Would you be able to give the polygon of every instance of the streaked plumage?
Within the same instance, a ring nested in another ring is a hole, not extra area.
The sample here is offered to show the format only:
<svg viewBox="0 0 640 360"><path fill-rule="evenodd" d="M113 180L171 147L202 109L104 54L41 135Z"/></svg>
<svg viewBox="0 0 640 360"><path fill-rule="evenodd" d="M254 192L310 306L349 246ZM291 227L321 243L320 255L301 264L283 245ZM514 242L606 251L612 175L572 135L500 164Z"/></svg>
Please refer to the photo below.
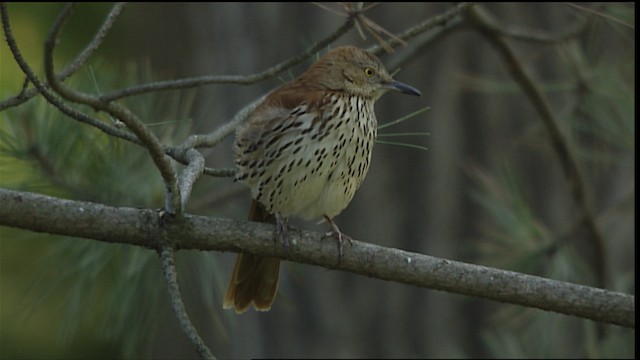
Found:
<svg viewBox="0 0 640 360"><path fill-rule="evenodd" d="M325 218L330 224L341 246L343 235L331 220L346 208L367 174L377 130L374 103L385 91L394 90L415 95L421 94L410 86L394 81L377 57L363 50L349 46L335 49L326 54L297 79L278 88L268 95L245 123L237 129L234 147L237 170L236 179L248 185L255 201L250 219L264 221L273 213L281 233L286 231L286 220L292 216L307 219ZM233 308L238 312L244 312L252 302L257 310L269 310L277 289L279 259L259 257L242 253L238 258L224 301L224 308Z"/></svg>

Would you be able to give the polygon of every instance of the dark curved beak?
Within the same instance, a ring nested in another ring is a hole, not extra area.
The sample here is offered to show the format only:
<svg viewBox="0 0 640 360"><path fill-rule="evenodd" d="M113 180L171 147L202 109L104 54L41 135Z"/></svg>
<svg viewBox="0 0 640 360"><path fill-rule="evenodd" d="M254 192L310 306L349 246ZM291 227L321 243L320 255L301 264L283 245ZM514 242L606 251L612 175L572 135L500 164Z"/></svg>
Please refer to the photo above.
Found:
<svg viewBox="0 0 640 360"><path fill-rule="evenodd" d="M406 94L418 96L421 96L421 92L413 87L404 83L396 81L391 82L383 84L386 89L400 92Z"/></svg>

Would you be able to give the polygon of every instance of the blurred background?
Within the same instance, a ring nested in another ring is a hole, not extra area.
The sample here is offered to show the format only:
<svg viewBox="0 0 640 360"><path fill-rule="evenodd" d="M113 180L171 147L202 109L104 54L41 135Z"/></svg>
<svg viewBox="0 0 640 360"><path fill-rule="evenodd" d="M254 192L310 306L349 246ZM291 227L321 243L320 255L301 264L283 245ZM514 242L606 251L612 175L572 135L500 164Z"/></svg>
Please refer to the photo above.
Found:
<svg viewBox="0 0 640 360"><path fill-rule="evenodd" d="M377 104L377 120L382 124L413 114L407 121L381 129L369 174L350 206L336 219L342 231L359 240L450 259L512 270L635 294L635 101L635 8L633 3L573 4L502 3L481 5L495 20L531 78L543 92L581 168L587 195L604 242L602 249L594 246L548 133L531 101L509 75L508 67L489 42L460 17L421 35L381 58L398 79L422 90L422 98L386 94ZM214 354L221 358L274 357L411 357L489 358L494 357L635 357L635 331L551 313L378 280L303 264L284 262L278 296L271 312L237 314L222 310L221 300L236 254L184 250L177 253L179 281L189 315ZM150 250L0 227L0 358L197 358L170 308L156 252ZM98 52L65 84L92 93L104 93L141 83L207 75L247 75L257 73L295 55L342 26L345 17L309 3L143 3L128 4ZM64 117L38 97L0 113L0 187L122 206L160 208L164 187L145 150ZM167 146L181 143L188 135L213 132L252 100L303 72L316 57L270 79L249 85L214 85L133 96L120 101L147 122ZM14 34L27 61L43 77L42 44L62 4L8 4ZM231 179L206 177L199 179L188 207L189 213L238 219L246 218L251 194ZM112 4L79 4L63 29L55 55L57 71L70 62L94 35ZM392 3L375 5L365 16L395 34L453 8L451 3ZM0 47L0 101L19 94L24 78L4 42ZM203 149L209 167L233 167L230 137L215 148ZM377 43L367 32L364 40L354 28L331 46L350 44L365 48ZM326 232L325 226L301 222L296 227ZM91 114L110 122L106 115Z"/></svg>

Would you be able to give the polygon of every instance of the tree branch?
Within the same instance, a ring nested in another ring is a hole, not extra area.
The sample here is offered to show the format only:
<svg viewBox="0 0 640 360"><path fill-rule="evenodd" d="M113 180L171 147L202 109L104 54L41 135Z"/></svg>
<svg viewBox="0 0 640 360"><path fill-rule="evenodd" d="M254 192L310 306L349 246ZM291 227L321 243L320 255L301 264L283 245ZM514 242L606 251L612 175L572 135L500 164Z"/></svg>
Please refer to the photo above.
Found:
<svg viewBox="0 0 640 360"><path fill-rule="evenodd" d="M347 32L353 26L354 22L353 18L349 18L345 23L325 38L315 43L301 53L259 73L251 75L236 75L206 76L189 78L176 80L162 81L147 84L143 84L105 94L101 98L103 101L108 102L122 98L156 91L184 89L214 84L239 84L244 85L253 84L271 77L300 63L321 50L335 41Z"/></svg>
<svg viewBox="0 0 640 360"><path fill-rule="evenodd" d="M495 34L515 40L526 42L544 44L557 44L578 36L582 33L590 21L590 17L586 17L569 26L559 34L553 34L533 28L519 28L499 23L495 18L489 16L485 13L482 17L482 25ZM483 9L477 10L477 7L475 11L483 13ZM474 13L472 16L476 16Z"/></svg>
<svg viewBox="0 0 640 360"><path fill-rule="evenodd" d="M94 37L76 58L75 60L56 75L56 78L62 81L75 73L93 54L101 44L104 38L111 28L124 7L126 3L116 3L110 11L101 27L99 29ZM0 101L0 111L10 107L13 107L19 105L32 98L40 91L36 88L29 89L23 88L23 90L16 96Z"/></svg>
<svg viewBox="0 0 640 360"><path fill-rule="evenodd" d="M180 198L180 190L178 184L177 175L172 165L169 157L165 153L164 147L159 140L135 114L126 108L116 103L104 103L99 97L68 88L56 76L54 69L54 59L53 55L58 35L61 29L73 8L73 5L67 5L63 9L52 26L45 42L44 63L46 77L52 89L64 98L69 101L90 106L95 109L104 111L121 121L130 129L145 146L159 171L165 183L165 209L171 213L182 214L182 202Z"/></svg>
<svg viewBox="0 0 640 360"><path fill-rule="evenodd" d="M448 23L453 20L461 14L473 7L474 3L470 2L463 2L458 4L453 8L439 15L430 18L418 24L411 27L400 33L395 38L391 38L385 42L391 47L400 45L402 41L408 40L426 32L436 27L444 26ZM383 52L384 48L379 44L366 49L369 51L377 55L379 55Z"/></svg>
<svg viewBox="0 0 640 360"><path fill-rule="evenodd" d="M71 107L66 104L48 88L49 87L39 80L35 73L27 63L19 50L11 29L7 7L6 3L2 2L0 5L0 13L2 20L3 29L6 41L16 62L27 77L27 78L38 90L46 100L66 115L76 120L90 125L99 129L107 134L133 142L131 143L141 144L140 140L132 133L110 126L97 119L91 117Z"/></svg>
<svg viewBox="0 0 640 360"><path fill-rule="evenodd" d="M347 271L376 278L546 310L626 327L635 328L635 297L631 295L519 273L443 259L357 241L345 253L341 263L337 267L337 250L333 243L320 241L322 234L293 230L289 232L291 246L286 250L272 241L272 225L185 214L182 218L162 223L156 210L108 206L94 203L67 200L31 193L0 189L0 224L33 231L79 237L113 243L122 243L157 249L162 244L172 244L177 249L190 249L243 252L275 257Z"/></svg>
<svg viewBox="0 0 640 360"><path fill-rule="evenodd" d="M185 151L185 155L188 165L181 173L178 179L178 182L180 191L181 209L185 209L193 187L196 181L203 173L205 160L201 153L194 149L189 149Z"/></svg>
<svg viewBox="0 0 640 360"><path fill-rule="evenodd" d="M595 273L597 277L597 285L606 289L609 282L605 240L596 222L594 214L588 198L586 181L576 157L570 146L568 137L563 134L559 120L553 111L543 92L532 78L527 74L522 63L518 58L512 48L495 29L492 25L486 25L493 23L489 13L479 6L477 6L468 12L470 21L475 27L495 49L504 62L506 67L515 81L520 87L538 113L543 124L549 135L551 144L556 153L569 184L572 196L580 211L589 235L587 239L595 252Z"/></svg>
<svg viewBox="0 0 640 360"><path fill-rule="evenodd" d="M175 264L175 250L170 244L165 244L159 252L161 260L164 275L171 301L172 307L177 317L184 332L193 345L200 357L204 359L216 359L206 345L191 322L184 306L177 281L177 274Z"/></svg>

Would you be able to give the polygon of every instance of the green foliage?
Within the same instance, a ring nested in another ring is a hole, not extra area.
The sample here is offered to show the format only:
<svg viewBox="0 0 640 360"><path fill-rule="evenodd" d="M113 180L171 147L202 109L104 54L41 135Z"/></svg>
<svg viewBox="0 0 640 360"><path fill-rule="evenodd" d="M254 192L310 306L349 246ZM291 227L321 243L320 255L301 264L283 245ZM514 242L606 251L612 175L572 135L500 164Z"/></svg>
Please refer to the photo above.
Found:
<svg viewBox="0 0 640 360"><path fill-rule="evenodd" d="M511 167L506 165L502 176L495 177L479 169L474 170L473 175L480 185L480 190L472 193L473 198L481 205L486 212L490 222L484 225L483 229L485 237L479 245L479 252L486 256L485 260L499 267L530 273L536 272L536 268L549 250L551 241L548 229L537 219L527 197L523 194L521 181Z"/></svg>
<svg viewBox="0 0 640 360"><path fill-rule="evenodd" d="M634 58L612 58L601 50L601 45L593 45L601 40L591 37L585 46L574 39L556 48L567 75L565 79L542 84L545 91L562 91L563 99L568 99L562 106L562 127L568 133L569 145L579 156L581 166L589 170L591 176L630 165L635 145L635 129ZM517 155L509 153L499 172L491 172L475 167L469 172L479 186L472 191L472 197L486 214L487 221L481 225L483 233L478 250L483 262L518 271L537 274L549 278L587 284L594 280L593 268L580 253L584 244L578 242L583 235L579 210L574 210L576 217L568 220L574 222L559 228L546 222L544 216L535 209L535 195L517 175ZM551 313L500 305L482 336L490 356L513 358L532 357L566 357L617 358L634 356L634 333L614 326L605 326ZM621 291L633 293L632 274L616 273L613 287ZM633 207L623 207L615 204L611 207L633 213ZM596 209L597 217L609 211ZM592 52L590 46L600 49L600 53ZM555 154L545 148L545 154Z"/></svg>
<svg viewBox="0 0 640 360"><path fill-rule="evenodd" d="M50 235L39 235L3 228L2 261L17 256L30 258L29 277L9 290L3 281L3 292L10 291L22 301L7 301L16 307L10 315L3 311L2 327L44 321L40 318L42 310L54 315L46 336L66 344L73 339L94 338L108 348L107 354L114 357L130 357L149 356L155 329L159 328L159 321L171 314L157 254L152 250L123 245L115 245ZM35 98L20 106L4 111L0 125L0 186L4 187L120 206L159 208L162 204L165 186L144 148L109 136L96 129L68 118L40 98ZM185 138L189 130L188 116L193 102L193 92L145 95L127 101L127 105L151 126L165 144L173 144ZM82 71L66 84L86 92L99 93L104 89L114 89L124 86L123 82L148 82L148 76L133 68L125 70L126 76L117 76L119 71L95 64L90 71ZM213 292L212 272L217 265L210 255L188 253L178 257L178 268L185 267L185 261L201 264L190 281L207 290L203 294L208 300ZM19 271L20 261L3 266L3 279ZM102 114L87 112L105 122L113 121ZM14 353L18 357L39 356L36 348L32 354ZM41 246L34 248L35 239L40 239ZM82 353L75 345L70 351ZM60 357L70 356L61 350ZM56 352L43 350L48 355Z"/></svg>

